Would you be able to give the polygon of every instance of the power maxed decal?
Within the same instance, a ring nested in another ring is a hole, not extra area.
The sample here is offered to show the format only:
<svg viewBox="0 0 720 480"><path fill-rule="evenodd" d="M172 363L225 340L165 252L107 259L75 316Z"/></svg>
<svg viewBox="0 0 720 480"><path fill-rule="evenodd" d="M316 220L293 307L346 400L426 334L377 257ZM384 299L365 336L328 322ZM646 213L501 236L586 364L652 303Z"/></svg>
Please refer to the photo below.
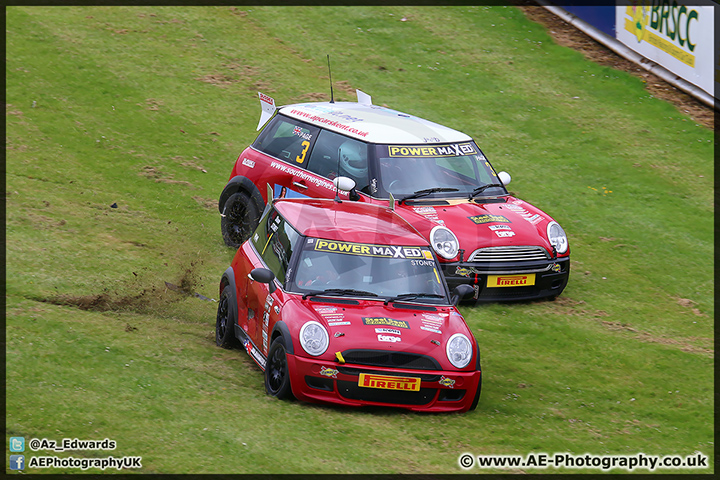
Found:
<svg viewBox="0 0 720 480"><path fill-rule="evenodd" d="M419 158L426 157L445 157L460 156L478 154L479 152L473 143L463 143L461 144L450 144L444 145L415 147L411 146L388 146L388 152L389 156L398 158L403 157Z"/></svg>
<svg viewBox="0 0 720 480"><path fill-rule="evenodd" d="M315 244L313 250L334 253L341 253L360 256L366 256L390 258L419 259L427 258L423 249L414 247L388 246L331 241L318 239Z"/></svg>

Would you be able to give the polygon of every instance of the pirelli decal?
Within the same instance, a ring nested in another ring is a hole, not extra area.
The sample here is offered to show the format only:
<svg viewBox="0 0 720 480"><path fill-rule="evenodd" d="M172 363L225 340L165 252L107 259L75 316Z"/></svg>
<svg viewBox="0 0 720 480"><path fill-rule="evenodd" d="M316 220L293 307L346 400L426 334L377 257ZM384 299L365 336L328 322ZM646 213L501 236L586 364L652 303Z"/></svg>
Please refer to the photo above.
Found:
<svg viewBox="0 0 720 480"><path fill-rule="evenodd" d="M530 286L535 285L535 274L528 274L524 275L489 275L487 278L487 286L491 288L500 287L511 287Z"/></svg>
<svg viewBox="0 0 720 480"><path fill-rule="evenodd" d="M412 377L399 377L360 373L358 384L361 387L382 389L412 391L420 391L421 379Z"/></svg>
<svg viewBox="0 0 720 480"><path fill-rule="evenodd" d="M466 143L428 146L388 146L388 153L390 157L402 158L445 157L449 157L479 154L478 148L471 142Z"/></svg>
<svg viewBox="0 0 720 480"><path fill-rule="evenodd" d="M318 251L348 254L352 255L378 257L393 258L420 259L427 258L430 254L429 250L417 247L409 247L380 245L353 243L325 240L319 239L315 242L313 250Z"/></svg>
<svg viewBox="0 0 720 480"><path fill-rule="evenodd" d="M379 326L388 326L396 328L410 329L409 322L402 320L397 320L385 317L363 317L362 320L364 325Z"/></svg>
<svg viewBox="0 0 720 480"><path fill-rule="evenodd" d="M480 215L468 217L471 220L476 224L497 223L512 223L508 218L502 215L484 214L485 215Z"/></svg>

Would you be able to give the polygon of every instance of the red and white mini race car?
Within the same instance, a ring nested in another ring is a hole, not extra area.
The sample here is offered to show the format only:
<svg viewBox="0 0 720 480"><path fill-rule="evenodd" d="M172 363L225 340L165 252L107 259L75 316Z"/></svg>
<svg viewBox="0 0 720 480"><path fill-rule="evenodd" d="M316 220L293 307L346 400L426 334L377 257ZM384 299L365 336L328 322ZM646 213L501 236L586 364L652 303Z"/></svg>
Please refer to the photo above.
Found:
<svg viewBox="0 0 720 480"><path fill-rule="evenodd" d="M219 200L223 238L229 246L239 246L254 229L267 201L266 183L287 190L288 196L299 195L317 198L332 198L337 194L332 180L340 175L355 180L356 188L340 194L342 198L368 203L385 204L392 198L398 202L397 211L427 239L439 257L444 275L451 288L460 284L469 284L474 288L474 301L506 301L557 297L568 283L570 266L568 238L561 226L543 211L509 194L506 188L511 176L504 172L497 174L474 140L465 134L414 116L372 104L369 96L358 90L358 102L303 103L276 108L273 98L260 94L262 113L258 129L267 124L255 141L240 154Z"/></svg>
<svg viewBox="0 0 720 480"><path fill-rule="evenodd" d="M222 276L216 324L216 344L227 348L238 340L264 372L266 392L281 399L294 395L298 400L357 406L386 406L433 412L467 411L476 407L481 389L480 356L476 340L455 306L460 296L471 294L472 288L461 284L450 295L433 251L423 236L391 209L370 203L321 199L288 199L271 201L251 238L240 246L230 266Z"/></svg>

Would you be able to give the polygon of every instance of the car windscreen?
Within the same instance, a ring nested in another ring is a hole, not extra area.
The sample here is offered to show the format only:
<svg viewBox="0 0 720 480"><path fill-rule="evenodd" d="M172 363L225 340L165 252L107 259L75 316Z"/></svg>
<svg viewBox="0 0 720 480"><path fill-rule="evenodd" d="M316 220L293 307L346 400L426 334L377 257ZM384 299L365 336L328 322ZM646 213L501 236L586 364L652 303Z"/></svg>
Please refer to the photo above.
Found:
<svg viewBox="0 0 720 480"><path fill-rule="evenodd" d="M298 293L315 293L331 289L354 290L358 293L346 292L355 297L369 297L376 296L382 299L390 299L399 296L408 296L414 302L437 304L448 304L447 291L434 257L429 247L385 245L344 242L314 238L306 238L291 282L286 286L289 290Z"/></svg>
<svg viewBox="0 0 720 480"><path fill-rule="evenodd" d="M430 189L444 189L436 194L445 197L468 197L479 187L490 184L501 184L496 173L479 148L472 142L454 144L414 145L376 145L375 150L378 181L376 196L383 198L388 196L389 191L397 199ZM505 187L491 187L484 191L486 196L507 194Z"/></svg>

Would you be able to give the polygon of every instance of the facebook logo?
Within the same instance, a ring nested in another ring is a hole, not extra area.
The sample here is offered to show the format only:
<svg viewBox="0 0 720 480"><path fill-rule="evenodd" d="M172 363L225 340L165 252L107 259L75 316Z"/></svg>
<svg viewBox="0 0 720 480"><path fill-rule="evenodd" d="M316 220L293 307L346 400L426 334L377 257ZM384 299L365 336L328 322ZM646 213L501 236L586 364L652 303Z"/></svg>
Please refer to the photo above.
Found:
<svg viewBox="0 0 720 480"><path fill-rule="evenodd" d="M25 465L24 456L25 455L11 455L10 458L10 469L13 470L24 470Z"/></svg>
<svg viewBox="0 0 720 480"><path fill-rule="evenodd" d="M10 445L9 446L9 450L12 452L23 452L25 448L25 438L23 437L10 437L9 441Z"/></svg>

